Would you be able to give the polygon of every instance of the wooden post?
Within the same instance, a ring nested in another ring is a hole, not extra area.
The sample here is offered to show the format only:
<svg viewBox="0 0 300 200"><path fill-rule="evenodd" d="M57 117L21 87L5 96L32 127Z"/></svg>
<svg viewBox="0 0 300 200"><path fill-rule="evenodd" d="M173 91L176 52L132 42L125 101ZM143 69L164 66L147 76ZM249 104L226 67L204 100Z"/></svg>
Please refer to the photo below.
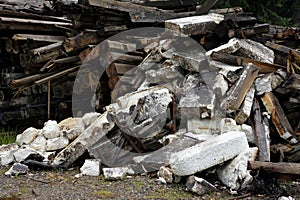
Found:
<svg viewBox="0 0 300 200"><path fill-rule="evenodd" d="M51 110L50 106L51 108L51 87L50 89L51 85L51 81L48 81L48 119L50 119L51 112L50 108Z"/></svg>

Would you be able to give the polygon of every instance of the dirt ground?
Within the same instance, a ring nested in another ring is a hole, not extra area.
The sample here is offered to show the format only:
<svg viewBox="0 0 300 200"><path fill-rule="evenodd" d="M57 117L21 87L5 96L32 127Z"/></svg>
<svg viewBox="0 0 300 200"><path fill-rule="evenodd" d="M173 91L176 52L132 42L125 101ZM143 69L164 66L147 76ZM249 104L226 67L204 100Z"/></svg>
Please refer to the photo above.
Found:
<svg viewBox="0 0 300 200"><path fill-rule="evenodd" d="M176 184L164 185L156 181L156 177L151 177L150 175L129 177L122 181L106 181L103 176L95 177L84 176L80 178L76 178L73 176L79 173L78 169L63 172L58 170L42 171L31 171L26 175L21 175L13 177L8 177L3 174L10 168L6 167L0 167L0 200L15 199L52 199L72 199L76 200L93 199L165 199L201 199L214 200L247 199L278 199L267 195L253 195L248 192L241 194L231 195L227 189L221 186L219 191L201 196L185 191L184 184ZM292 196L296 199L300 199L300 184L294 183L289 183L289 188L295 196ZM296 195L297 191L299 196Z"/></svg>

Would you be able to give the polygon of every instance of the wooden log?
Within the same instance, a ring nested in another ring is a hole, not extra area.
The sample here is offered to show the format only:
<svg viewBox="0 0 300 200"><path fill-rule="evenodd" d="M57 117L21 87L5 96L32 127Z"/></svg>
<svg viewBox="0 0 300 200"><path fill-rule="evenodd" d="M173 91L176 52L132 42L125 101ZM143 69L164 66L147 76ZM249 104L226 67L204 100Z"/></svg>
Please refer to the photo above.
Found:
<svg viewBox="0 0 300 200"><path fill-rule="evenodd" d="M300 175L300 163L286 163L282 162L280 163L264 162L256 161L249 161L248 169L255 170L262 169L266 171L274 173L289 174Z"/></svg>
<svg viewBox="0 0 300 200"><path fill-rule="evenodd" d="M277 131L281 138L282 138L287 141L291 144L295 144L299 142L298 141L295 137L296 137L295 133L282 108L278 100L273 93L269 92L266 92L261 98L268 112L271 116L272 121L275 126Z"/></svg>
<svg viewBox="0 0 300 200"><path fill-rule="evenodd" d="M130 55L121 53L114 52L110 52L111 58L110 62L115 62L129 64L138 64L143 61L144 58L141 56Z"/></svg>
<svg viewBox="0 0 300 200"><path fill-rule="evenodd" d="M34 75L29 76L19 79L13 80L11 83L12 86L16 87L25 85L33 83L35 81L43 78L49 76L49 74L36 74Z"/></svg>
<svg viewBox="0 0 300 200"><path fill-rule="evenodd" d="M279 69L283 69L287 68L281 65L268 63L253 60L243 57L227 54L214 52L211 54L211 58L214 60L226 63L227 64L237 66L247 66L247 64L252 63L258 69L260 73L271 73L276 71Z"/></svg>
<svg viewBox="0 0 300 200"><path fill-rule="evenodd" d="M255 97L254 102L252 108L252 109L254 120L253 119L254 125L254 130L256 138L256 143L259 150L259 160L261 161L265 161L269 162L270 160L270 142L268 133L265 129L264 124L263 126L262 114L260 106L258 101Z"/></svg>
<svg viewBox="0 0 300 200"><path fill-rule="evenodd" d="M35 55L47 54L48 53L54 51L58 49L62 49L63 42L61 41L59 42L45 46L31 50L32 54Z"/></svg>
<svg viewBox="0 0 300 200"><path fill-rule="evenodd" d="M61 41L63 41L65 38L65 36L61 36L45 35L29 34L14 34L12 38L14 40L28 40L39 41L55 43Z"/></svg>

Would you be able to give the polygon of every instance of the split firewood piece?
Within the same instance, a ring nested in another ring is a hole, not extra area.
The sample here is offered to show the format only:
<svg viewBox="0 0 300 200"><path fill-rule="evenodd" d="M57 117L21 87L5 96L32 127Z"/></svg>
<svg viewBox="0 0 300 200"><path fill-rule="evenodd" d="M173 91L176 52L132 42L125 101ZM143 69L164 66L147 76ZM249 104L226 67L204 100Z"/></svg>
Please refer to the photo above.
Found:
<svg viewBox="0 0 300 200"><path fill-rule="evenodd" d="M113 63L106 68L106 73L108 76L109 77L116 75L122 75L126 73L136 67L135 65L126 64L118 63Z"/></svg>
<svg viewBox="0 0 300 200"><path fill-rule="evenodd" d="M259 160L261 161L265 161L269 162L270 160L270 142L268 130L265 129L268 128L264 126L263 122L261 109L259 103L257 99L254 99L253 107L252 108L254 119L254 129L256 137L256 140L257 146L259 150Z"/></svg>
<svg viewBox="0 0 300 200"><path fill-rule="evenodd" d="M239 79L234 85L227 93L227 94L226 98L222 101L221 106L224 109L229 111L229 112L238 110L239 109L245 98L255 79L257 75L259 70L252 64L248 64L246 68L243 71Z"/></svg>
<svg viewBox="0 0 300 200"><path fill-rule="evenodd" d="M249 163L248 168L252 170L262 169L266 171L274 173L291 174L296 175L300 175L300 163L287 163L283 162L279 163L266 162L256 161L249 161Z"/></svg>
<svg viewBox="0 0 300 200"><path fill-rule="evenodd" d="M66 52L70 52L72 51L81 49L88 46L88 45L97 44L103 40L103 38L99 37L99 36L98 32L94 31L87 31L77 35L74 37L66 39L63 43L63 46Z"/></svg>
<svg viewBox="0 0 300 200"><path fill-rule="evenodd" d="M278 100L273 93L269 92L267 92L263 95L262 100L268 112L271 116L272 121L275 126L278 133L279 133L280 137L286 140L291 144L295 144L298 143L297 139L295 138L295 134L293 129L284 112Z"/></svg>
<svg viewBox="0 0 300 200"><path fill-rule="evenodd" d="M213 52L210 57L214 60L226 63L226 64L238 66L247 66L247 64L251 63L255 65L256 68L258 68L260 73L271 73L276 71L279 69L284 69L285 67L281 65L268 63L257 61L243 57L233 55L222 53Z"/></svg>

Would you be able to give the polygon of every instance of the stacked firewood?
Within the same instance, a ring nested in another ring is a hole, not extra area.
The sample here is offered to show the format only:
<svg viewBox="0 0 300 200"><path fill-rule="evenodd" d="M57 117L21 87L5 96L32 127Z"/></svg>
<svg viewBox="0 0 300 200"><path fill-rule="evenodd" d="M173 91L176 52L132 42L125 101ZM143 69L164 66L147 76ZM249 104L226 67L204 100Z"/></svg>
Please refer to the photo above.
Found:
<svg viewBox="0 0 300 200"><path fill-rule="evenodd" d="M7 0L0 3L1 57L0 114L1 124L19 124L18 121L25 126L25 121L32 125L42 125L47 118L53 118L60 120L72 115L71 110L71 100L73 89L73 84L78 70L83 61L96 45L107 38L122 31L135 27L159 25L166 19L192 15L188 9L195 9L195 0L186 1L183 6L179 3L172 6L171 10L164 10L153 7L152 3L147 1L136 4L126 1L83 1L71 0L48 1L40 0L12 1ZM128 55L117 54L118 50L111 46L111 48L116 50L115 54L121 58L106 69L107 75L96 81L91 73L88 80L82 80L81 88L75 88L74 92L79 93L93 85L98 85L95 109L99 111L110 102L110 93L120 76L143 60L145 53L136 51ZM156 3L162 9L168 7L165 1ZM115 46L119 44L108 44Z"/></svg>

